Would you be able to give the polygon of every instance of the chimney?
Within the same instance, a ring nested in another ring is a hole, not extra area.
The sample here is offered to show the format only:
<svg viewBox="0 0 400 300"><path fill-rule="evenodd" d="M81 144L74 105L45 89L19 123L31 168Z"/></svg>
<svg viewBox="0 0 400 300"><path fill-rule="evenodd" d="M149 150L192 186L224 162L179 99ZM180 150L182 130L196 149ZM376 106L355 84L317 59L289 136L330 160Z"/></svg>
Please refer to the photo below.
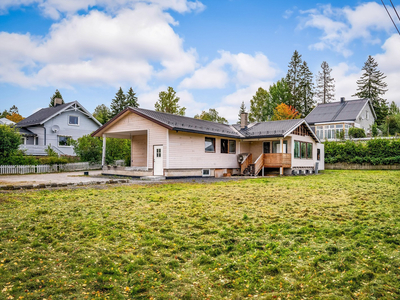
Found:
<svg viewBox="0 0 400 300"><path fill-rule="evenodd" d="M54 106L57 106L62 104L63 100L60 98L55 98L54 101Z"/></svg>
<svg viewBox="0 0 400 300"><path fill-rule="evenodd" d="M242 113L241 114L241 129L243 129L247 127L248 123L248 113L244 112Z"/></svg>
<svg viewBox="0 0 400 300"><path fill-rule="evenodd" d="M345 97L341 97L340 100L341 103L344 103L345 101Z"/></svg>

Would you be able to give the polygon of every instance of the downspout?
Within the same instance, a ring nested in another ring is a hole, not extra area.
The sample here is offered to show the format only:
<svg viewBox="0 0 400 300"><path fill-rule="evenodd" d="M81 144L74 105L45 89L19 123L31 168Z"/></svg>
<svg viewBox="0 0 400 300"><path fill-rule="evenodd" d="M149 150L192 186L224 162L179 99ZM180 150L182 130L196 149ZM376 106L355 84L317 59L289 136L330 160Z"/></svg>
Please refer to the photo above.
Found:
<svg viewBox="0 0 400 300"><path fill-rule="evenodd" d="M46 127L43 126L44 132L44 146L46 146Z"/></svg>

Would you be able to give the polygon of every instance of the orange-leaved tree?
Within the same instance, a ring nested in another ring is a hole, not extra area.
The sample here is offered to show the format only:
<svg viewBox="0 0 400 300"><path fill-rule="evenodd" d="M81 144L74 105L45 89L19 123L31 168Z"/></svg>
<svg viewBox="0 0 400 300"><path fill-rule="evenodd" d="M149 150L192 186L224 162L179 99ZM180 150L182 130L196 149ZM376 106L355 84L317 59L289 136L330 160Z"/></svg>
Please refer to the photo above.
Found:
<svg viewBox="0 0 400 300"><path fill-rule="evenodd" d="M281 103L274 109L274 113L272 119L273 120L279 120L296 119L300 118L300 114L299 113L293 106L287 105L285 103Z"/></svg>
<svg viewBox="0 0 400 300"><path fill-rule="evenodd" d="M17 123L23 120L24 118L19 114L14 112L10 115L6 116L7 120L8 118L9 120L14 122Z"/></svg>

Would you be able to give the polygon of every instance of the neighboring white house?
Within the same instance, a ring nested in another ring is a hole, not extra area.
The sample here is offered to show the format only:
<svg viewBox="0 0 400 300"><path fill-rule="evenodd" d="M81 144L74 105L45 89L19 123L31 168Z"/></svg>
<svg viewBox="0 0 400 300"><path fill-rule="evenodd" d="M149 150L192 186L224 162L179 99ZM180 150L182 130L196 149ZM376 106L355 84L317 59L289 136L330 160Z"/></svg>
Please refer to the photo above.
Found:
<svg viewBox="0 0 400 300"><path fill-rule="evenodd" d="M20 148L26 150L26 154L31 155L46 155L45 149L49 146L60 155L75 155L71 143L71 139L75 140L84 135L89 134L98 129L101 125L79 102L76 101L63 104L57 104L53 107L45 108L41 109L15 125L23 137L23 143Z"/></svg>
<svg viewBox="0 0 400 300"><path fill-rule="evenodd" d="M6 118L0 118L0 124L5 125L13 125L16 123Z"/></svg>
<svg viewBox="0 0 400 300"><path fill-rule="evenodd" d="M335 140L337 137L337 132L344 130L346 139L348 136L348 131L350 127L363 128L367 135L371 134L371 127L374 123L376 119L376 115L371 102L369 99L362 99L346 101L342 97L340 102L335 102L317 105L314 109L306 118L306 120L321 141L326 140Z"/></svg>
<svg viewBox="0 0 400 300"><path fill-rule="evenodd" d="M182 177L214 176L218 177L224 174L246 174L255 175L270 171L277 171L281 174L289 174L296 172L310 173L315 171L316 163L319 162L319 170L324 169L324 146L313 132L304 119L263 122L247 124L247 114L242 114L242 124L228 125L144 109L128 107L103 126L93 133L92 136L103 137L104 142L106 137L126 139L131 140L131 166L122 170L115 169L107 170L107 174L123 175L135 177L151 175L158 175L171 178ZM105 142L103 148L103 169L109 169L105 164Z"/></svg>

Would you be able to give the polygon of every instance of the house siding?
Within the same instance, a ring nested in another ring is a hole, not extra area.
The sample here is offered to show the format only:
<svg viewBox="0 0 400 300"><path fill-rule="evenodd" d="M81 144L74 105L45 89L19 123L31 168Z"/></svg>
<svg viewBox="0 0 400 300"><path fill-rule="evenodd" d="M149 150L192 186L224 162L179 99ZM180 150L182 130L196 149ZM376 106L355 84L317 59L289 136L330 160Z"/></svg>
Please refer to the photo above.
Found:
<svg viewBox="0 0 400 300"><path fill-rule="evenodd" d="M314 139L310 136L303 136L291 134L292 135L289 135L292 141L290 147L292 155L292 167L308 167L312 168L315 167L315 163L317 160L317 144ZM311 143L313 144L312 155L313 155L312 159L306 159L294 158L294 141L306 142Z"/></svg>
<svg viewBox="0 0 400 300"><path fill-rule="evenodd" d="M75 155L74 151L72 146L64 147L58 145L58 136L71 136L75 140L83 136L91 133L100 127L91 119L84 114L79 111L66 111L55 117L43 124L46 129L46 145L51 145L56 147L61 150L64 154L69 155ZM39 145L44 145L44 132L43 127L28 127L26 128L39 135ZM68 121L69 115L79 116L79 126L72 125L68 125ZM53 124L59 126L59 131L55 132L52 131Z"/></svg>
<svg viewBox="0 0 400 300"><path fill-rule="evenodd" d="M362 110L355 122L359 125L355 127L363 128L364 129L366 134L368 134L371 130L371 128L374 123L374 118L371 110L370 105L367 104Z"/></svg>

